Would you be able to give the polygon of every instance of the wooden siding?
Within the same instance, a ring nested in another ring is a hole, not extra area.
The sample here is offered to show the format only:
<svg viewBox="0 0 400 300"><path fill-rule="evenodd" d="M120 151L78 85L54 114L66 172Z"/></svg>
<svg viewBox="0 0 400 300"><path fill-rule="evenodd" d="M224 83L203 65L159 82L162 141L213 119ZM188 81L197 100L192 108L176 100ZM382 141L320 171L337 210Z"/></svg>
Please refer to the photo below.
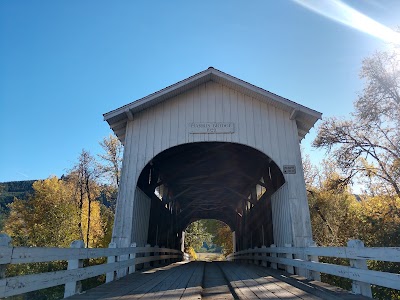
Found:
<svg viewBox="0 0 400 300"><path fill-rule="evenodd" d="M132 236L131 241L136 243L138 247L146 246L147 242L149 223L151 200L140 188L136 188L135 194L135 198L133 212L133 222L132 227L133 225Z"/></svg>
<svg viewBox="0 0 400 300"><path fill-rule="evenodd" d="M154 157L161 152L171 147L187 143L214 141L239 143L259 150L269 156L282 169L284 165L296 165L296 174L284 175L287 185L281 192L280 198L285 199L285 209L290 211L292 223L292 235L291 242L298 247L305 240L311 239L311 229L298 138L296 120L290 120L290 114L271 105L214 82L210 81L194 88L184 93L135 114L133 120L128 122L125 137L125 148L122 175L113 234L113 240L120 246L129 246L131 233L133 229L132 217L134 207L133 202L137 180L144 166ZM203 134L195 134L189 133L188 124L193 122L233 122L235 127L235 133ZM275 227L282 228L277 223ZM276 223L279 218L275 216ZM280 235L287 234L276 232Z"/></svg>
<svg viewBox="0 0 400 300"><path fill-rule="evenodd" d="M288 184L285 183L279 190L272 195L271 200L272 211L273 229L274 241L275 245L282 248L285 244L292 243L292 220L291 215L289 198L287 197L288 193Z"/></svg>

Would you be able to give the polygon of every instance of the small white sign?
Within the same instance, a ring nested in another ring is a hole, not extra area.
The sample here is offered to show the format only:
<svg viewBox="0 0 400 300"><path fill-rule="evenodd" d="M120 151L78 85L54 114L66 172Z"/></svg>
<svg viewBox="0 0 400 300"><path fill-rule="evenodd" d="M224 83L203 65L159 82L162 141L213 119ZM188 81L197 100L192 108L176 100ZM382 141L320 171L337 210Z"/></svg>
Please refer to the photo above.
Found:
<svg viewBox="0 0 400 300"><path fill-rule="evenodd" d="M201 134L205 133L208 134L215 133L219 134L224 133L233 133L235 132L235 128L234 123L228 122L230 123L218 122L201 122L199 123L189 123L188 125L188 129L189 133L196 134Z"/></svg>
<svg viewBox="0 0 400 300"><path fill-rule="evenodd" d="M283 168L283 173L286 174L296 174L296 166L294 165L284 165Z"/></svg>

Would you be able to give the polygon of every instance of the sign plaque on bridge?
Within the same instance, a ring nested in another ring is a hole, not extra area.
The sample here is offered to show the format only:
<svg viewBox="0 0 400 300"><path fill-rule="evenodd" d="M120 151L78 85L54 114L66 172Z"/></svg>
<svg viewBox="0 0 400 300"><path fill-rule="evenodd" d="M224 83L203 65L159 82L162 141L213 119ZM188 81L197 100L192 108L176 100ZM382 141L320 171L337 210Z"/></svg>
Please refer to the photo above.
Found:
<svg viewBox="0 0 400 300"><path fill-rule="evenodd" d="M220 133L220 134L227 133L233 133L235 132L235 128L234 123L230 122L200 122L198 123L189 123L188 125L189 133L195 134Z"/></svg>
<svg viewBox="0 0 400 300"><path fill-rule="evenodd" d="M296 174L296 166L294 165L284 165L283 168L283 173L286 174Z"/></svg>

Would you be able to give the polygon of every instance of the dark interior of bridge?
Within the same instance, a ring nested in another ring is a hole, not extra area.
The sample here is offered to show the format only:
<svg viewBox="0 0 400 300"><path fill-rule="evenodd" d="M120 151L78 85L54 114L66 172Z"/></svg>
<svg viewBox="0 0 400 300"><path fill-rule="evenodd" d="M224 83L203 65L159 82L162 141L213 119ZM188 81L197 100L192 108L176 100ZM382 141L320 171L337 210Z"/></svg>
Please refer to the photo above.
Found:
<svg viewBox="0 0 400 300"><path fill-rule="evenodd" d="M253 148L239 144L219 142L198 142L174 147L164 151L156 156L145 166L138 180L138 187L148 195L151 200L151 206L148 239L148 244L173 247L179 247L181 233L191 222L201 219L215 219L225 222L236 234L236 250L246 249L252 247L273 244L271 200L271 196L285 181L282 173L278 167L268 156Z"/></svg>

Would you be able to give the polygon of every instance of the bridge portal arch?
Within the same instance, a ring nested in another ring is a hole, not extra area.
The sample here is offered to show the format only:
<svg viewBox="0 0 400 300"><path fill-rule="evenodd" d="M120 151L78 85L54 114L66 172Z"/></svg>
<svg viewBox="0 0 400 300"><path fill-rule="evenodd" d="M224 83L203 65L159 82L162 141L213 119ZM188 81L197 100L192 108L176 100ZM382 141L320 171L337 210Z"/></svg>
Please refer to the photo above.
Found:
<svg viewBox="0 0 400 300"><path fill-rule="evenodd" d="M142 228L138 231L132 231L132 240L141 243L147 242L175 247L179 239L171 236L171 232L177 232L179 236L192 221L200 219L218 219L229 225L236 234L237 250L246 249L250 247L273 243L273 235L271 197L285 182L283 174L275 162L261 151L242 144L225 142L193 142L171 147L158 154L145 165L138 178L137 188L146 194L147 199L137 200L150 203L150 214L144 212L140 214L149 218L139 222L148 224L147 241L143 234Z"/></svg>
<svg viewBox="0 0 400 300"><path fill-rule="evenodd" d="M264 244L273 243L279 246L289 243L298 246L307 245L311 240L311 228L301 159L299 142L320 117L320 113L243 81L213 68L209 68L169 87L105 114L104 118L124 145L124 155L120 189L118 196L113 235L113 240L120 247L128 246L131 242L156 244L178 248L181 241L182 227L193 218L223 218L235 228L237 249L242 249L257 245L260 239ZM266 207L261 207L261 198L265 194L265 203ZM265 193L256 193L262 187ZM229 195L230 201L225 198Z"/></svg>

